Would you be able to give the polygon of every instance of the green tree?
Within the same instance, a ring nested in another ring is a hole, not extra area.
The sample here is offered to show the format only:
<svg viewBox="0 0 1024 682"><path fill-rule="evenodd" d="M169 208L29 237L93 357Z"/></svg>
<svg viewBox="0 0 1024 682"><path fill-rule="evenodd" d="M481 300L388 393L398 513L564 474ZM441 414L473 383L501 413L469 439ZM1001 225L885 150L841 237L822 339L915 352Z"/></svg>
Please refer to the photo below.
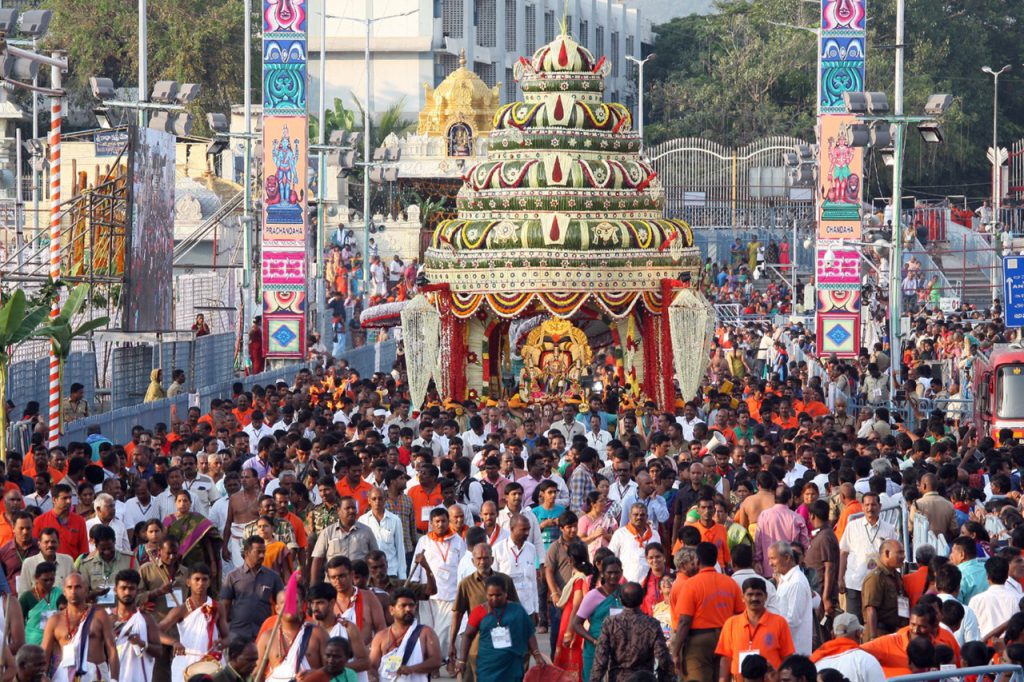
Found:
<svg viewBox="0 0 1024 682"><path fill-rule="evenodd" d="M8 375L14 352L17 346L34 335L45 320L49 312L48 306L29 301L21 289L15 289L11 294L0 298L0 371L0 452L5 452L7 440L7 427L6 394Z"/></svg>
<svg viewBox="0 0 1024 682"><path fill-rule="evenodd" d="M325 140L329 141L331 133L338 130L353 131L356 123L356 115L354 111L347 109L343 101L339 98L333 98L333 108L325 109ZM309 119L309 135L311 140L317 140L319 132L319 121L317 116L310 114Z"/></svg>
<svg viewBox="0 0 1024 682"><path fill-rule="evenodd" d="M60 399L63 399L63 378L66 362L71 353L74 340L104 326L109 322L109 318L104 316L85 321L75 327L73 320L88 302L89 287L83 284L77 286L69 292L68 296L58 315L39 327L33 336L47 338L51 343L54 354L57 358L61 392Z"/></svg>
<svg viewBox="0 0 1024 682"><path fill-rule="evenodd" d="M162 79L202 84L202 93L193 107L196 130L205 130L205 121L198 114L204 111L228 111L231 104L241 101L244 78L244 54L242 43L244 8L239 0L148 0L148 76L150 84ZM88 80L91 76L110 77L118 87L135 87L138 82L138 16L136 3L113 0L95 0L86 6L76 0L48 0L44 5L55 12L45 46L67 50L71 67L65 85L78 98L89 101ZM260 102L260 4L256 3L251 17L254 101Z"/></svg>

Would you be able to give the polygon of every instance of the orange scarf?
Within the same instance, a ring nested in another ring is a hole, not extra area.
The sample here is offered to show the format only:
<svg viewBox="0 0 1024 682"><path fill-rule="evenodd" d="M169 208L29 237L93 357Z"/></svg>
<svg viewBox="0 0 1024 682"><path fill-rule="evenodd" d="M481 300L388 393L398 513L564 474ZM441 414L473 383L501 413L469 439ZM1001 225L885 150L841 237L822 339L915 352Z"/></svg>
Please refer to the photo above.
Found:
<svg viewBox="0 0 1024 682"><path fill-rule="evenodd" d="M443 536L440 536L431 530L428 534L428 538L435 542L440 543L444 542L455 535L455 532L449 528L447 534Z"/></svg>
<svg viewBox="0 0 1024 682"><path fill-rule="evenodd" d="M626 526L629 533L634 537L641 549L645 547L646 543L652 538L652 529L650 524L642 536L630 521Z"/></svg>
<svg viewBox="0 0 1024 682"><path fill-rule="evenodd" d="M844 637L840 637L824 643L810 655L811 661L815 663L824 658L841 654L847 651L858 648L857 644L854 640Z"/></svg>

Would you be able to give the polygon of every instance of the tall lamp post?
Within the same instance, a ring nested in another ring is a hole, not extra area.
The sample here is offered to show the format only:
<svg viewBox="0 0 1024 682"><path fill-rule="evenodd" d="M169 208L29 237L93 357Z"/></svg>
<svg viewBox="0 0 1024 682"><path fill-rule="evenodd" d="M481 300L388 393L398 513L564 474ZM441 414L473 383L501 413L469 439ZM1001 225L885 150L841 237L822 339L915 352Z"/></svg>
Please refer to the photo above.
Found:
<svg viewBox="0 0 1024 682"><path fill-rule="evenodd" d="M1000 186L1001 182L1001 162L997 136L998 132L997 124L998 118L998 84L999 76L1010 69L1011 65L1007 64L996 72L988 66L982 67L982 71L993 76L993 112L992 135L992 161L993 165L992 188L992 202L994 222L998 226L1000 219L1000 204L1002 191Z"/></svg>
<svg viewBox="0 0 1024 682"><path fill-rule="evenodd" d="M647 62L655 58L656 53L652 53L642 60L630 55L626 55L626 59L636 64L638 69L638 109L637 114L638 120L637 125L637 129L640 140L640 151L642 151L644 146L643 132L644 112L644 67Z"/></svg>

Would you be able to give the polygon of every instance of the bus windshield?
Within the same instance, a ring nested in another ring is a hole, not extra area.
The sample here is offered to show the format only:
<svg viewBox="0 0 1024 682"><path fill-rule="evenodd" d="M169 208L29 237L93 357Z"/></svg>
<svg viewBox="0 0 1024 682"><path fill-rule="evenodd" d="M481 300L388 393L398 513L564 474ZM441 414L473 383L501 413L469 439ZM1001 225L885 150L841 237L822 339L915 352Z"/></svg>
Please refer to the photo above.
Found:
<svg viewBox="0 0 1024 682"><path fill-rule="evenodd" d="M996 416L1005 419L1024 419L1024 364L1011 364L999 368L997 373L996 394Z"/></svg>

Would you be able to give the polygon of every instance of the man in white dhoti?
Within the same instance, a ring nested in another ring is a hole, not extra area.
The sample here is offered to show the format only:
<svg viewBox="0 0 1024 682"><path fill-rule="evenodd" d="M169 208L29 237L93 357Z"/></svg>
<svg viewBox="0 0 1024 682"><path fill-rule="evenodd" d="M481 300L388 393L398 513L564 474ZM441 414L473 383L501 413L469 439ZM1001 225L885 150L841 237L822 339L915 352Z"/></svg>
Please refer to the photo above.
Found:
<svg viewBox="0 0 1024 682"><path fill-rule="evenodd" d="M153 618L136 607L139 586L141 578L138 572L132 569L124 569L115 576L115 587L117 603L113 613L113 628L118 656L120 676L114 678L136 682L140 680L144 682L152 679L155 656L161 655L163 651L159 636L159 631Z"/></svg>
<svg viewBox="0 0 1024 682"><path fill-rule="evenodd" d="M325 583L316 583L309 589L309 598L312 614L317 623L327 634L329 638L340 637L349 641L352 652L352 656L347 666L357 673L358 682L367 682L369 662L367 647L363 641L359 628L354 621L339 616L335 607L337 596L337 591L332 585Z"/></svg>
<svg viewBox="0 0 1024 682"><path fill-rule="evenodd" d="M171 665L171 680L185 680L184 673L188 666L201 660L213 651L223 646L226 640L219 627L218 606L208 595L210 580L210 572L208 567L201 565L194 568L189 580L190 594L181 605L170 610L167 615L159 624L160 631L172 634L177 625L178 641L172 644L175 656Z"/></svg>
<svg viewBox="0 0 1024 682"><path fill-rule="evenodd" d="M456 594L458 582L458 568L461 558L466 552L466 545L462 538L455 534L449 527L449 512L443 507L437 507L430 512L430 522L431 532L420 538L414 552L415 557L423 554L435 579L437 592L419 606L420 620L435 631L441 642L442 659L448 656L447 650L452 622L452 608ZM426 582L426 573L414 558L409 575L413 581Z"/></svg>
<svg viewBox="0 0 1024 682"><path fill-rule="evenodd" d="M303 621L304 607L306 600L306 589L300 582L297 586L298 598L298 606L294 608L284 603L287 590L282 592L278 601L280 627L276 634L273 629L264 631L257 640L257 646L261 660L267 655L269 675L265 678L267 682L289 682L297 677L298 673L322 667L322 656L328 633L322 628Z"/></svg>
<svg viewBox="0 0 1024 682"><path fill-rule="evenodd" d="M53 682L70 682L78 674L78 682L95 682L118 679L120 674L120 664L110 617L102 609L90 607L86 601L86 588L81 574L73 572L65 579L63 593L68 603L66 609L50 617L43 635L43 647L48 661L59 655L59 663L52 678Z"/></svg>
<svg viewBox="0 0 1024 682"><path fill-rule="evenodd" d="M416 617L418 606L416 596L408 589L400 588L393 593L394 602L390 608L394 621L391 626L376 634L372 642L370 652L370 666L377 670L382 682L429 682L429 676L440 669L442 661L441 647L437 634L428 626L417 623Z"/></svg>

